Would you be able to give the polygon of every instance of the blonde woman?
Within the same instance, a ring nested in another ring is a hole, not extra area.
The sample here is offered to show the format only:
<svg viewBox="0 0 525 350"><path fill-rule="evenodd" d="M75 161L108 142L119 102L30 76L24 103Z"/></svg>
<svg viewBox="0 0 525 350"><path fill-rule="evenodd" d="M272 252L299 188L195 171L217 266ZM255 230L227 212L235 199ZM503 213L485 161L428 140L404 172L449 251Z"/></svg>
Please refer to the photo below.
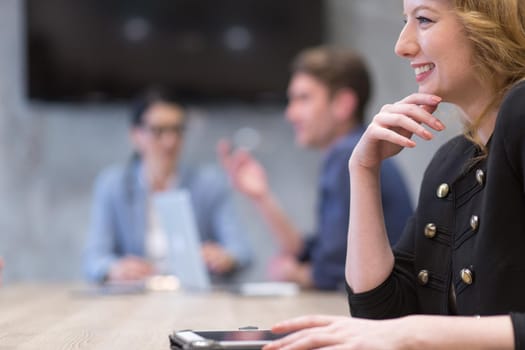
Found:
<svg viewBox="0 0 525 350"><path fill-rule="evenodd" d="M394 50L413 67L420 90L396 103L385 105L375 117L353 152L349 165L352 190L346 271L350 308L354 318L310 316L287 321L275 326L274 331L298 331L266 347L270 349L525 349L525 261L522 257L525 241L525 82L525 1L519 0L404 0L405 24ZM432 113L442 101L455 104L464 115L465 133L450 140L433 157L423 178L417 210L394 249L388 245L380 202L379 168L383 161L405 149L415 147L446 127Z"/></svg>

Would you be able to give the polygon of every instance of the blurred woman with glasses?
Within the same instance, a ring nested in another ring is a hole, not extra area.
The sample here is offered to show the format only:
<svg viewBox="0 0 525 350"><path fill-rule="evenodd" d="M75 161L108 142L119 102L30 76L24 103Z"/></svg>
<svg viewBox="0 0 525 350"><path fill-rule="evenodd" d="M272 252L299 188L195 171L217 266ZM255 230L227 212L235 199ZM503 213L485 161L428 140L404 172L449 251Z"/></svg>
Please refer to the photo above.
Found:
<svg viewBox="0 0 525 350"><path fill-rule="evenodd" d="M142 280L152 275L165 273L168 250L166 233L158 222L152 200L155 194L173 190L183 190L189 193L202 243L201 252L205 263L212 275L221 276L229 275L248 264L250 257L250 251L235 215L230 190L226 179L212 165L193 168L182 165L179 161L183 145L186 117L183 107L166 94L150 93L136 102L131 118L130 138L135 150L128 164L110 167L97 178L94 190L94 196L85 259L85 268L88 279L93 282Z"/></svg>

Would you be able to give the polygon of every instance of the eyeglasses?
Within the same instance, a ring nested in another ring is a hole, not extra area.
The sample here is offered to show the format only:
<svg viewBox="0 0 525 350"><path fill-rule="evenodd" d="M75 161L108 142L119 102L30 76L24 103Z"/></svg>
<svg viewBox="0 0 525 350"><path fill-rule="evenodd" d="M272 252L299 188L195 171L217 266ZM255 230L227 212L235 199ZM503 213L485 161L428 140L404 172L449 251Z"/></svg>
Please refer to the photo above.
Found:
<svg viewBox="0 0 525 350"><path fill-rule="evenodd" d="M171 125L163 126L145 125L141 128L151 134L154 138L160 139L164 134L168 134L180 137L181 136L182 136L185 130L186 126L183 124L175 124Z"/></svg>

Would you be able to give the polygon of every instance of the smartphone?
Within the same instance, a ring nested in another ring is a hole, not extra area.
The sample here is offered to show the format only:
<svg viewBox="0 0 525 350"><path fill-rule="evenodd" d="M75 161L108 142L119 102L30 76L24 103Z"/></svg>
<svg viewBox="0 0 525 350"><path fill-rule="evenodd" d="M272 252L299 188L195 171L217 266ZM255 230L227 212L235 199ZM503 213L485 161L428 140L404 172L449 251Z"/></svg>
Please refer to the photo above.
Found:
<svg viewBox="0 0 525 350"><path fill-rule="evenodd" d="M269 330L240 330L218 331L201 331L183 330L181 331L175 331L170 337L171 349L194 350L212 350L216 349L231 350L256 350L260 349L266 344L273 340L278 339L286 335L274 333Z"/></svg>

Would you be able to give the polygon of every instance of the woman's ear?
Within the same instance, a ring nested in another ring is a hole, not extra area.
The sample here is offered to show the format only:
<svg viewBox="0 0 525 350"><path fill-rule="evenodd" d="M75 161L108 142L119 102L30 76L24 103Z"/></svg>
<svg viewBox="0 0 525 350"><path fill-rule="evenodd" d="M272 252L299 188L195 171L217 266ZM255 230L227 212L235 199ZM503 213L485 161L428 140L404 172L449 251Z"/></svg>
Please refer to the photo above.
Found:
<svg viewBox="0 0 525 350"><path fill-rule="evenodd" d="M356 94L353 89L347 88L343 88L336 91L332 101L334 114L338 120L342 122L346 122L353 118L358 105L358 99Z"/></svg>

